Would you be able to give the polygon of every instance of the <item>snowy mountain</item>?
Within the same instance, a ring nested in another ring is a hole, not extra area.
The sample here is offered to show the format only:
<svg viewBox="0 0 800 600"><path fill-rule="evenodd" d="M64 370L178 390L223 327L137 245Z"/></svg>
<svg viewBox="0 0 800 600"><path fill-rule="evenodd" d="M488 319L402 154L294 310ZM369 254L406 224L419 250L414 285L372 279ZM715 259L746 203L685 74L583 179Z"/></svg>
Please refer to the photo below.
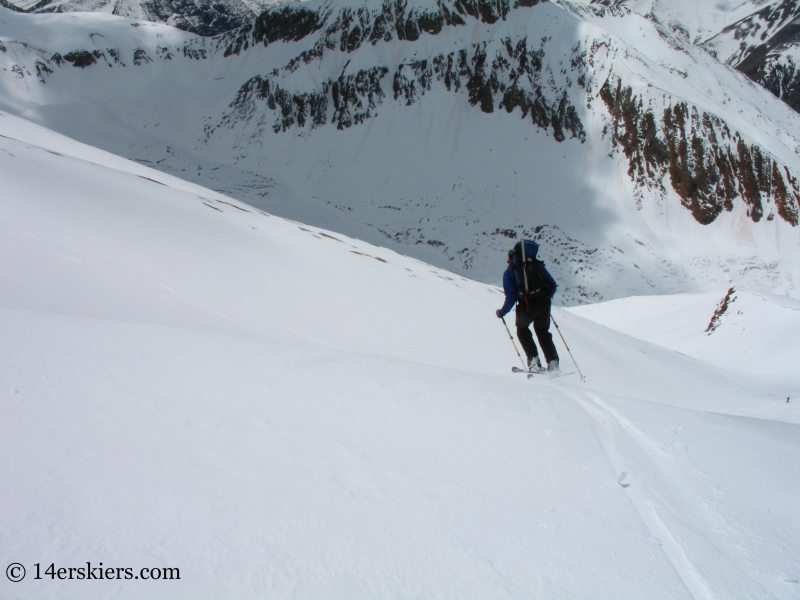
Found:
<svg viewBox="0 0 800 600"><path fill-rule="evenodd" d="M610 7L623 11L616 14L639 14L680 37L707 48L725 62L737 68L787 103L796 110L800 109L800 95L796 76L798 56L794 21L800 9L797 0L748 0L740 3L702 0L571 0L575 3ZM162 0L27 0L0 0L0 6L19 11L39 13L66 12L102 12L169 25L204 36L212 36L246 26L273 3L267 0L227 0L211 2L207 0L182 1Z"/></svg>
<svg viewBox="0 0 800 600"><path fill-rule="evenodd" d="M708 48L723 61L735 67L785 101L796 110L800 109L800 95L796 76L798 56L794 21L800 10L797 0L746 1L737 3L705 0L574 0L575 3L610 7L638 14L669 30L672 34ZM202 36L212 36L246 26L273 3L267 0L179 1L161 0L31 0L0 0L0 6L20 11L39 13L66 12L101 12L170 25Z"/></svg>
<svg viewBox="0 0 800 600"><path fill-rule="evenodd" d="M499 290L341 234L270 215L224 195L85 145L0 111L0 482L0 560L26 568L24 580L0 579L0 596L12 598L488 598L795 598L800 584L798 465L800 458L800 380L793 366L777 374L710 364L608 328L559 308L553 313L584 375L529 380L509 372L516 356L494 311L503 300ZM732 291L713 336L747 330L748 342L773 340L773 332L753 329L753 323L796 326L785 318L796 302L771 299L774 310L751 315L755 294ZM694 314L708 324L724 292ZM559 336L555 336L565 372L575 370ZM795 335L781 351L800 357Z"/></svg>
<svg viewBox="0 0 800 600"><path fill-rule="evenodd" d="M706 42L706 46L727 63L735 67L782 99L796 110L800 110L800 75L797 71L800 54L797 20L800 15L800 4L795 0L777 0L760 5L758 10L726 27L717 35Z"/></svg>
<svg viewBox="0 0 800 600"><path fill-rule="evenodd" d="M700 45L720 32L761 9L765 4L764 0L611 0L582 0L582 3L610 7L642 16L695 44Z"/></svg>
<svg viewBox="0 0 800 600"><path fill-rule="evenodd" d="M797 67L800 54L797 19L800 14L800 4L795 0L752 0L732 2L720 2L708 0L591 0L591 4L613 7L618 10L641 15L678 36L707 49L725 63L739 70L783 100L795 110L800 110L800 79Z"/></svg>
<svg viewBox="0 0 800 600"><path fill-rule="evenodd" d="M2 6L20 11L36 13L71 12L94 12L107 13L137 19L166 24L200 35L211 36L237 28L253 20L269 2L245 0L166 0L0 0Z"/></svg>
<svg viewBox="0 0 800 600"><path fill-rule="evenodd" d="M269 212L364 239L485 282L498 282L511 241L523 233L543 242L543 257L561 284L558 302L572 304L639 294L697 292L737 285L783 294L798 293L798 114L700 49L648 19L616 9L567 3L332 3L286 3L263 13L252 24L214 38L198 37L160 25L96 14L30 15L0 11L3 109L82 140L223 192Z"/></svg>

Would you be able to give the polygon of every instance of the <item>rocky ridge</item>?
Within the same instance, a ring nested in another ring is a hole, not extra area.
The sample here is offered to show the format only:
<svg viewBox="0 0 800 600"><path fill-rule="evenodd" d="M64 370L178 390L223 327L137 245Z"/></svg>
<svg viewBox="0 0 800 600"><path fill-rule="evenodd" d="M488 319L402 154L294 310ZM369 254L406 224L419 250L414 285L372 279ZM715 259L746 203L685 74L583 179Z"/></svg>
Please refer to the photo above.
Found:
<svg viewBox="0 0 800 600"><path fill-rule="evenodd" d="M637 95L618 78L611 77L603 85L599 94L611 116L609 131L613 146L623 152L629 161L629 176L639 187L664 192L667 182L699 223L710 224L724 211L731 211L737 197L745 203L748 217L756 223L762 219L773 220L777 216L794 226L798 226L798 202L800 195L799 177L714 115L703 111L682 101L662 102Z"/></svg>
<svg viewBox="0 0 800 600"><path fill-rule="evenodd" d="M229 48L246 49L264 33L263 25L277 26L276 13L284 12L284 25L291 26L290 21L298 16L292 8L272 10L268 1L246 2L239 0L114 0L41 0L34 2L0 0L0 5L14 10L39 13L56 12L109 12L116 15L168 24L182 30L205 36L214 36L231 31L235 40ZM798 72L798 26L792 23L799 13L797 0L773 0L764 6L755 5L753 13L717 32L708 39L698 37L692 41L718 54L720 59L738 69L796 109L800 111L800 76ZM384 12L375 24L364 23L353 39L345 40L348 44L361 42L360 35L368 29L373 37L385 35L388 42L395 30L397 39L414 41L422 33L437 33L444 24L463 24L463 15L475 16L489 23L506 15L510 3L481 1L474 3L440 3L441 11L411 11L399 19L394 19L395 11ZM680 20L665 18L654 9L642 14L677 35L689 39L690 33ZM631 0L590 0L591 5L621 11L633 12ZM512 6L532 6L541 0L517 0ZM354 9L348 18L363 18L367 10ZM270 15L260 18L261 9L267 9Z"/></svg>

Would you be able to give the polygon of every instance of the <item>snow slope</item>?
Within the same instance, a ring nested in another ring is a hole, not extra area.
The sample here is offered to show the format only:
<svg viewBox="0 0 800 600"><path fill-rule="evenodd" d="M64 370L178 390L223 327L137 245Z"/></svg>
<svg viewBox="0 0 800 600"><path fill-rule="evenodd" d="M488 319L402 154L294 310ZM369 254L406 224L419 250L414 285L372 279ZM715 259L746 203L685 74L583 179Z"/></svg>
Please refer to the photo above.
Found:
<svg viewBox="0 0 800 600"><path fill-rule="evenodd" d="M755 372L767 379L784 381L790 385L797 381L797 357L800 353L800 305L794 300L732 287L725 292L666 296L634 297L569 309L573 313L624 333L728 369L744 372Z"/></svg>
<svg viewBox="0 0 800 600"><path fill-rule="evenodd" d="M183 306L196 320L208 314L227 323L226 332L255 333L297 344L309 339L336 347L443 365L460 365L467 370L492 368L460 346L444 355L425 338L434 325L451 340L464 328L464 318L482 295L486 306L503 303L499 292L382 249L335 234L329 234L262 213L226 197L91 148L68 152L66 138L45 131L23 136L30 124L4 113L3 135L17 140L22 136L38 146L34 150L13 146L5 148L8 169L17 169L16 180L4 177L5 202L30 195L25 190L38 173L47 172L39 190L40 230L26 230L25 205L10 206L4 220L16 233L3 241L19 249L20 257L6 274L7 303L50 311L72 306L83 316L86 305L96 306L96 316L151 322L146 297L184 315ZM77 169L92 186L102 190L104 180L111 195L72 190L75 206L64 202L60 190ZM399 321L388 315L383 301L402 296L409 280L419 280L412 298L406 299L408 321ZM386 273L381 285L367 289L354 283L377 273ZM308 290L289 290L280 283L297 277L308 281ZM438 290L443 287L463 290L463 302L454 303ZM476 336L487 337L499 324L470 327ZM42 288L26 284L31 272L42 272ZM200 256L189 240L209 238ZM128 189L115 184L120 167L127 175ZM53 280L63 282L58 297L52 295ZM148 215L155 210L166 217L158 224ZM80 235L65 234L68 221ZM222 231L212 236L207 228L217 229L223 221ZM54 165L52 151L64 155ZM229 286L224 283L229 278L243 283ZM402 338L408 341L398 346L391 341ZM127 234L119 227L132 227L133 234ZM195 209L184 214L186 202ZM506 348L499 339L494 349ZM17 162L18 153L29 153ZM111 240L122 240L108 249Z"/></svg>
<svg viewBox="0 0 800 600"><path fill-rule="evenodd" d="M800 46L797 41L798 26L797 19L800 14L800 4L795 0L749 0L745 1L677 0L592 0L589 4L611 6L618 11L632 11L662 26L676 35L708 50L722 61L740 71L784 101L796 111L800 109L800 79L797 66L800 55Z"/></svg>
<svg viewBox="0 0 800 600"><path fill-rule="evenodd" d="M457 8L419 1L402 10L372 3L291 3L262 15L252 26L209 40L157 25L92 14L30 15L0 11L4 71L0 107L73 137L217 190L268 212L367 240L484 282L498 282L512 238L523 234L541 240L544 260L562 284L561 303L576 304L637 294L695 292L737 285L788 295L797 294L800 239L797 228L798 114L701 50L638 15L623 17L564 2L509 8L503 19L463 12L464 24L419 32L425 12ZM396 22L387 39L372 39L385 9Z"/></svg>
<svg viewBox="0 0 800 600"><path fill-rule="evenodd" d="M501 302L499 291L355 239L265 214L228 197L69 140L6 113L0 113L0 482L0 561L25 565L26 580L0 582L0 596L19 598L365 598L412 597L441 598L794 598L800 588L800 532L797 463L800 458L800 408L785 403L786 383L741 376L557 310L555 316L586 377L526 380L508 372L515 355L493 311ZM35 566L84 567L86 562L121 568L180 568L180 581L35 579ZM565 370L573 369L557 338Z"/></svg>
<svg viewBox="0 0 800 600"><path fill-rule="evenodd" d="M625 8L661 24L695 44L700 44L734 23L754 13L766 3L762 0L614 0L577 0L581 3L611 6Z"/></svg>

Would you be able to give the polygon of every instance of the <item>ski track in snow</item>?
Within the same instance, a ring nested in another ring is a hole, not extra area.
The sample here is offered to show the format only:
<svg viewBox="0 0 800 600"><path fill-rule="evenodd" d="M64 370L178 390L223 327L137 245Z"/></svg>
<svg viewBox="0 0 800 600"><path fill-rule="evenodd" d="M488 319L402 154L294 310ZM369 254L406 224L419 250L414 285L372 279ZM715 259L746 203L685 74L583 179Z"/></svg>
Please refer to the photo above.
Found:
<svg viewBox="0 0 800 600"><path fill-rule="evenodd" d="M691 531L696 542L702 539L702 545L709 547L717 554L720 563L736 563L732 572L744 573L750 578L751 588L747 597L776 598L752 576L759 570L746 555L735 557L730 553L746 548L745 542L724 548L705 535L721 526L728 530L738 531L740 537L746 538L758 535L735 522L735 516L710 502L696 498L689 500L692 494L685 480L686 473L680 474L676 469L681 460L648 435L606 402L597 393L585 391L568 393L583 409L593 422L597 441L602 448L614 473L618 473L617 482L622 487L653 536L658 539L663 550L693 598L700 600L729 597L727 592L714 593L698 567L692 562L691 555L701 549L690 550L675 525L679 526L684 535ZM703 507L700 516L702 522L697 523L698 512L691 509L693 505ZM671 502L669 498L681 498L680 505ZM699 472L691 472L691 477L699 477ZM620 436L634 443L628 445Z"/></svg>
<svg viewBox="0 0 800 600"><path fill-rule="evenodd" d="M597 427L602 428L605 435L601 436L595 432L598 442L603 449L611 467L619 475L618 482L624 489L644 522L654 537L658 539L664 552L687 588L695 600L713 600L714 598L705 582L687 555L684 547L660 517L659 513L643 479L638 479L630 463L613 442L610 427L618 426L647 453L654 451L663 452L663 450L643 433L606 404L594 393L586 392L585 396L590 402L577 395L572 396L581 406Z"/></svg>
<svg viewBox="0 0 800 600"><path fill-rule="evenodd" d="M183 295L164 284L160 285L169 292L190 303L210 313L241 326L256 333L284 343L292 343L285 340L255 328L233 318L212 309ZM310 336L308 337L317 341L322 341ZM292 330L295 333L301 333Z"/></svg>

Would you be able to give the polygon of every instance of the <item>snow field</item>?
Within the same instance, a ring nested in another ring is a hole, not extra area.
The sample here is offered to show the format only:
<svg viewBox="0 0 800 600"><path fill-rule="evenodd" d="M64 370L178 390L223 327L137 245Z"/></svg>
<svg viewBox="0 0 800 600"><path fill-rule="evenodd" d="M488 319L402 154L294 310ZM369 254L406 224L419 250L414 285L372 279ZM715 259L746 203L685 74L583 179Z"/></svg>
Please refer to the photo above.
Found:
<svg viewBox="0 0 800 600"><path fill-rule="evenodd" d="M766 294L743 288L732 288L711 293L626 298L588 306L569 308L569 312L638 338L682 353L728 370L743 373L755 377L761 386L777 385L794 389L800 386L800 379L796 367L800 354L800 303L793 299Z"/></svg>

